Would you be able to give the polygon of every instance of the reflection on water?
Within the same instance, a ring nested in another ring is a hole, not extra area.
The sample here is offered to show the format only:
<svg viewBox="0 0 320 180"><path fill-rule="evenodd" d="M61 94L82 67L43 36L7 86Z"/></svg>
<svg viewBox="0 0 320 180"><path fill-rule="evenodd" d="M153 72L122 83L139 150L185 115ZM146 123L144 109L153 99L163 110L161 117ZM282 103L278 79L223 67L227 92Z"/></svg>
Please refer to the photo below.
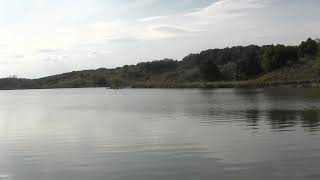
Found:
<svg viewBox="0 0 320 180"><path fill-rule="evenodd" d="M0 179L29 180L98 180L102 179L121 180L155 180L160 179L175 180L248 179L268 180L273 179L320 179L319 167L320 155L320 89L250 89L178 90L141 89L109 90L98 88L96 89L77 89L4 91L0 91Z"/></svg>
<svg viewBox="0 0 320 180"><path fill-rule="evenodd" d="M305 127L305 130L310 131L317 131L320 124L320 100L319 102L320 94L319 89L250 89L229 89L225 90L218 90L206 92L206 91L200 93L209 101L212 100L211 108L206 108L207 112L203 112L203 114L210 116L202 122L211 123L215 123L220 120L227 123L233 123L239 121L245 120L247 126L255 128L259 128L261 124L258 123L261 122L270 125L270 129L277 130L293 130L298 127ZM221 94L225 94L221 100L216 96L221 96Z"/></svg>

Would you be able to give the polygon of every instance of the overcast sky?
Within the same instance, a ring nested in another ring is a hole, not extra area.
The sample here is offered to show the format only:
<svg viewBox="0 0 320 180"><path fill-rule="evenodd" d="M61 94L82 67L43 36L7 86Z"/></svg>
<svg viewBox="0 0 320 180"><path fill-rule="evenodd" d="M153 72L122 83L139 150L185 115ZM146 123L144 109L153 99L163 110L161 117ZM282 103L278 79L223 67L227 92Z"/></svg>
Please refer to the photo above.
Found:
<svg viewBox="0 0 320 180"><path fill-rule="evenodd" d="M167 58L173 58L178 60L190 53L194 53L211 48L223 48L228 46L256 44L297 44L308 37L320 37L320 0L314 0L0 0L0 78L15 74L19 77L35 78L74 70L93 69L103 67L110 68L145 61Z"/></svg>

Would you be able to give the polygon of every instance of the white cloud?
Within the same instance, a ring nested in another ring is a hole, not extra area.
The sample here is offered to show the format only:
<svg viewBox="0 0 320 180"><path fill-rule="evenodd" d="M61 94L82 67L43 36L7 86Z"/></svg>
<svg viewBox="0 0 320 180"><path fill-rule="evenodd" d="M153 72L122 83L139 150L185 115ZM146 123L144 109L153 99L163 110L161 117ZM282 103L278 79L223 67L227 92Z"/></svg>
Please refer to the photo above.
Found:
<svg viewBox="0 0 320 180"><path fill-rule="evenodd" d="M148 17L140 19L138 19L138 21L145 22L158 20L166 18L168 16L151 16L153 17Z"/></svg>
<svg viewBox="0 0 320 180"><path fill-rule="evenodd" d="M201 22L201 24L208 24L216 22L220 22L222 21L235 19L245 15L249 14L251 9L252 10L266 7L269 4L264 0L220 0L202 9L186 14L187 18L188 17L190 16L198 19L198 23Z"/></svg>
<svg viewBox="0 0 320 180"><path fill-rule="evenodd" d="M34 16L30 17L35 21L29 23L21 24L0 28L0 38L2 42L8 46L7 53L18 53L25 54L25 58L33 59L32 53L41 49L65 49L71 51L78 48L84 44L101 43L108 41L112 42L115 39L159 40L181 36L192 33L200 33L206 31L208 24L213 24L236 14L244 13L247 9L263 7L264 1L252 0L224 0L214 3L207 7L187 15L183 14L174 15L170 17L162 16L147 17L139 20L142 23L133 22L125 20L119 20L94 22L85 24L55 25L56 21L50 22L55 19L61 21L66 15L67 9L72 6L65 5L64 10L52 10L47 13L42 10L48 4L36 0L33 9L37 10ZM140 6L157 2L156 0L146 0L142 1L135 1L129 6ZM81 7L73 8L72 12L80 11ZM46 25L36 23L51 20ZM85 6L90 4L81 4ZM215 18L214 22L211 18ZM37 16L40 18L33 18Z"/></svg>

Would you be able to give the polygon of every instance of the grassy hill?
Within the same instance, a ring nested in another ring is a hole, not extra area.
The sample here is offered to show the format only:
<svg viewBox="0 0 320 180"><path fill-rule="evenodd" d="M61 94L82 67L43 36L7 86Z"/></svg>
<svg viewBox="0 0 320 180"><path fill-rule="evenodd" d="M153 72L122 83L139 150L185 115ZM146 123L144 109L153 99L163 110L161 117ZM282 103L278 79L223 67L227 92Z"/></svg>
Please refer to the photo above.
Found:
<svg viewBox="0 0 320 180"><path fill-rule="evenodd" d="M102 68L94 70L77 71L45 77L37 79L28 79L8 78L0 79L0 89L20 89L43 88L70 88L93 87L105 87L120 88L124 87L143 88L198 88L233 87L258 87L281 86L318 86L320 78L320 45L319 40L313 40L309 38L298 46L271 45L263 46L239 46L221 49L211 49L195 54L191 54L185 57L180 61L169 59L158 60L147 62L142 62L135 65L124 65L126 66L110 69Z"/></svg>

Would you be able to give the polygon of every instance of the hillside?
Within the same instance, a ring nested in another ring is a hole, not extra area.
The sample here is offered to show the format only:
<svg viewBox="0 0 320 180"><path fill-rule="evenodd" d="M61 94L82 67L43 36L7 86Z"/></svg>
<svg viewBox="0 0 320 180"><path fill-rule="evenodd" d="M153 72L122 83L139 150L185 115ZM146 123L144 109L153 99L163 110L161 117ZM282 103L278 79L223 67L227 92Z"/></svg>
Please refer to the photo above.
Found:
<svg viewBox="0 0 320 180"><path fill-rule="evenodd" d="M318 40L309 39L296 46L274 45L260 46L252 45L243 47L239 46L221 49L211 49L195 54L190 54L179 61L171 59L158 60L147 62L142 62L135 65L126 65L122 67L111 69L102 68L94 70L77 71L35 79L28 79L8 78L0 79L0 89L19 89L42 88L69 88L92 87L110 87L114 88L129 87L165 87L169 88L180 87L261 87L279 85L292 85L297 86L302 83L304 85L316 85L320 78L320 49Z"/></svg>

